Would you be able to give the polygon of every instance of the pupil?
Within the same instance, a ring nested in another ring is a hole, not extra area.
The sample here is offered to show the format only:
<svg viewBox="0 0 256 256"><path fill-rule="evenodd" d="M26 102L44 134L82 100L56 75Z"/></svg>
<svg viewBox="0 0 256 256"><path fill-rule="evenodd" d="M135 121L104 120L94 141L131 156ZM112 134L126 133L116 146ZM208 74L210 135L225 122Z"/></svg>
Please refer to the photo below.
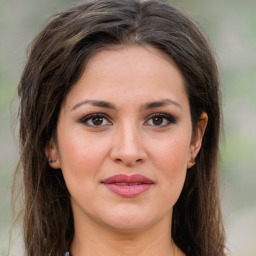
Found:
<svg viewBox="0 0 256 256"><path fill-rule="evenodd" d="M156 125L161 125L163 121L163 118L159 117L154 117L153 119L153 123Z"/></svg>
<svg viewBox="0 0 256 256"><path fill-rule="evenodd" d="M93 117L92 120L93 124L96 125L101 125L103 122L103 118L101 117Z"/></svg>

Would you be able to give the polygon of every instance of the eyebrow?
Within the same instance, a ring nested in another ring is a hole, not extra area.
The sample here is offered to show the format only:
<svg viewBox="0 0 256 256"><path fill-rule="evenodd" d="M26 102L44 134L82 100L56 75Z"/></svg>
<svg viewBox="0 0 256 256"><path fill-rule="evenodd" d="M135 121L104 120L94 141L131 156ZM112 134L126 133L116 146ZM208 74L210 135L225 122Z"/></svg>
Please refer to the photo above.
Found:
<svg viewBox="0 0 256 256"><path fill-rule="evenodd" d="M92 100L84 100L80 102L73 106L71 110L72 111L85 104L89 104L93 106L96 106L105 108L116 109L116 108L112 103L104 101Z"/></svg>
<svg viewBox="0 0 256 256"><path fill-rule="evenodd" d="M143 108L141 109L147 109L161 107L168 105L174 105L180 108L181 110L182 108L182 106L177 102L173 100L169 99L164 99L164 100L152 102L147 103L141 107Z"/></svg>
<svg viewBox="0 0 256 256"><path fill-rule="evenodd" d="M93 106L101 107L105 108L116 109L115 105L111 103L106 101L92 100L83 100L72 107L71 111L75 110L76 109L85 104L89 104ZM141 109L145 110L147 109L161 107L168 105L174 105L182 109L181 105L177 102L173 100L169 99L164 99L164 100L152 102L149 102L143 105Z"/></svg>

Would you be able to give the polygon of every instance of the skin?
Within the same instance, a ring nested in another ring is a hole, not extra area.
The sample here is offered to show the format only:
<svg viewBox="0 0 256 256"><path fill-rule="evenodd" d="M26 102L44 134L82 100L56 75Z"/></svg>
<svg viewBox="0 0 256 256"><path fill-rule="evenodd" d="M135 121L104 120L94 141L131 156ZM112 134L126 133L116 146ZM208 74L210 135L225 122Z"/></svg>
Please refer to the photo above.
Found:
<svg viewBox="0 0 256 256"><path fill-rule="evenodd" d="M185 90L183 76L170 58L160 51L149 46L120 46L99 51L89 59L81 77L69 93L62 105L57 127L57 141L51 140L46 147L46 154L49 159L56 160L49 164L55 169L61 168L70 196L74 216L75 234L71 249L72 255L104 256L125 255L160 255L165 256L176 255L184 255L173 242L170 235L171 229L172 209L180 194L185 180L187 169L193 165L193 160L200 149L203 135L207 122L207 115L203 113L197 129L193 137L189 101ZM108 190L102 181L115 174L141 174L151 179L154 183L147 191L135 197L127 198L118 195ZM103 117L89 118L88 114L104 113ZM109 105L103 104L95 101L106 101ZM166 116L153 116L164 112ZM150 104L156 102L160 104Z"/></svg>

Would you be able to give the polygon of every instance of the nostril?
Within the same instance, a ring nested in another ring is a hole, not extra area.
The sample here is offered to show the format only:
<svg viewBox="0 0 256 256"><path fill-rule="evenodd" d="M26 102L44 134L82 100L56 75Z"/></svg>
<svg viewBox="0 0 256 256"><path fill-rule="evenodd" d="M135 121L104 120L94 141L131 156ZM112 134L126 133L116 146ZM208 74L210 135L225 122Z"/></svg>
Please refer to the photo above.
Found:
<svg viewBox="0 0 256 256"><path fill-rule="evenodd" d="M138 158L138 159L122 158L116 158L115 161L117 163L122 163L128 166L141 163L143 160L144 159Z"/></svg>

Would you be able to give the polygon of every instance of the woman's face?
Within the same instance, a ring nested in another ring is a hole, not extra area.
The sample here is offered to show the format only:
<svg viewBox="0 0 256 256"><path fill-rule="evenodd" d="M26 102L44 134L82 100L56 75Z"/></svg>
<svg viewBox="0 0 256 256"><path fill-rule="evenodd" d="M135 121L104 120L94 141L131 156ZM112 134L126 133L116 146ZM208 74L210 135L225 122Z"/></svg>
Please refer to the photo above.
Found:
<svg viewBox="0 0 256 256"><path fill-rule="evenodd" d="M192 139L192 129L189 104L182 75L172 61L163 53L151 47L129 46L122 46L97 52L87 63L83 75L70 91L62 105L57 127L57 143L51 141L46 148L46 153L49 158L57 161L49 164L54 168L61 168L69 192L76 226L98 225L119 230L138 230L148 228L160 223L171 223L172 209L180 194L183 186L187 170L191 165L191 159L196 156L200 148L203 131L207 122L207 117L203 116L196 135Z"/></svg>

